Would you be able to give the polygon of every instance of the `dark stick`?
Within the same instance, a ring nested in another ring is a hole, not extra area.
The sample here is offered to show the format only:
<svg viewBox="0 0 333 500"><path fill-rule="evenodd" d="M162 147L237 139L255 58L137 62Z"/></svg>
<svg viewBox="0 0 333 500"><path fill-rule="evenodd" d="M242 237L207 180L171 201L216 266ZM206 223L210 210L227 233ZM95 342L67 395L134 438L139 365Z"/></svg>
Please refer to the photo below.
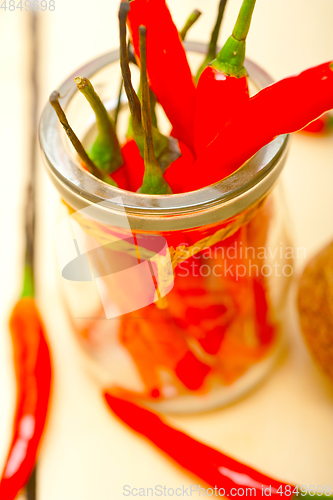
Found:
<svg viewBox="0 0 333 500"><path fill-rule="evenodd" d="M29 120L30 136L29 142L31 146L30 148L28 170L29 168L27 190L26 194L25 217L25 236L26 240L25 255L24 282L23 293L34 293L34 255L35 233L36 204L35 201L36 169L37 157L37 139L38 117L39 96L38 73L39 62L38 41L38 17L35 11L32 11L29 24L30 31L31 53L30 94L30 116Z"/></svg>
<svg viewBox="0 0 333 500"><path fill-rule="evenodd" d="M37 12L32 10L30 16L29 24L30 34L30 50L31 58L30 65L31 69L30 76L30 114L29 121L30 137L29 174L29 179L27 189L25 212L25 230L26 242L23 295L31 293L34 294L34 267L35 251L34 253L35 241L36 201L35 197L36 189L37 146L38 113L39 111L39 20ZM36 500L36 465L30 477L26 486L27 500Z"/></svg>
<svg viewBox="0 0 333 500"><path fill-rule="evenodd" d="M29 480L26 487L26 496L27 500L36 500L36 472L37 466L36 464L35 468L30 476Z"/></svg>

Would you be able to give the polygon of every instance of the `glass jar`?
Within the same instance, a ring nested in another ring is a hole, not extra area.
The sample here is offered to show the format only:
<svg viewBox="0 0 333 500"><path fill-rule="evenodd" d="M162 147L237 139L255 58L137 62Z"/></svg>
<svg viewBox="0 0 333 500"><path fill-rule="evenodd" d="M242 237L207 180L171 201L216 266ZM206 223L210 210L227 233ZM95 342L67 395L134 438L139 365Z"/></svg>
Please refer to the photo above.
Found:
<svg viewBox="0 0 333 500"><path fill-rule="evenodd" d="M164 196L151 196L130 192L105 184L84 170L59 125L54 111L48 103L43 113L40 125L40 142L47 169L61 197L66 213L55 229L56 243L67 307L76 336L87 355L87 363L103 384L161 411L179 413L203 411L223 406L242 396L266 376L274 365L281 345L281 321L285 296L293 271L292 265L293 253L286 226L287 216L279 177L286 159L289 136L280 136L260 151L238 171L222 181L194 192ZM59 89L69 121L79 137L85 137L88 145L96 129L91 111L77 91L73 76L80 74L90 78L110 113L116 108L120 77L117 50L98 58L81 68L64 82ZM252 92L272 83L270 77L254 63L246 61ZM196 43L186 43L190 63L200 61L206 47ZM127 123L126 102L123 98L123 110L119 121Z"/></svg>

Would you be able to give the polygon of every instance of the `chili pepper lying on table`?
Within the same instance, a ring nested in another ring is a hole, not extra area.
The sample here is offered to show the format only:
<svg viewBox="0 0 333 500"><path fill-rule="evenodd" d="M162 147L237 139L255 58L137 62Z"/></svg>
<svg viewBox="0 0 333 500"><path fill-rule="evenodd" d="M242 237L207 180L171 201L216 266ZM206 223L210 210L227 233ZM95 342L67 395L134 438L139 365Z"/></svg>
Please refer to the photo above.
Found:
<svg viewBox="0 0 333 500"><path fill-rule="evenodd" d="M274 479L224 454L219 451L196 440L184 433L168 425L166 421L156 414L145 408L128 401L119 398L109 392L105 392L104 397L108 406L116 417L131 429L149 441L184 469L202 479L215 490L215 495L239 498L244 495L247 488L251 489L251 495L260 498L271 497L276 498L289 498L295 496L298 491L297 487Z"/></svg>
<svg viewBox="0 0 333 500"><path fill-rule="evenodd" d="M153 2L146 0L136 0L130 3L130 11L128 17L128 23L136 56L139 60L139 26L144 25L147 29L147 67L150 86L164 110L172 125L174 131L173 135L193 151L193 134L195 91L195 85L187 59L179 34L164 0L157 0Z"/></svg>
<svg viewBox="0 0 333 500"><path fill-rule="evenodd" d="M10 319L10 328L14 352L14 360L17 384L17 398L12 439L2 476L0 482L0 500L13 500L26 483L35 466L37 455L47 416L50 395L52 370L50 354L44 328L34 298L29 293L20 299L15 306Z"/></svg>
<svg viewBox="0 0 333 500"><path fill-rule="evenodd" d="M249 99L249 92L247 80L247 73L244 67L246 38L248 33L256 0L244 0L232 34L227 41L215 60L204 69L199 79L196 94L194 125L194 144L196 156L200 155L223 127L223 123L227 123L232 116L240 112Z"/></svg>
<svg viewBox="0 0 333 500"><path fill-rule="evenodd" d="M183 183L183 192L195 190L216 182L228 176L239 168L257 152L279 135L299 131L327 111L333 108L333 68L332 63L328 62L304 71L298 75L281 80L261 90L249 100L242 110L229 121L200 155L190 169L176 172L171 164L164 176L175 193L173 184L180 186L180 175Z"/></svg>

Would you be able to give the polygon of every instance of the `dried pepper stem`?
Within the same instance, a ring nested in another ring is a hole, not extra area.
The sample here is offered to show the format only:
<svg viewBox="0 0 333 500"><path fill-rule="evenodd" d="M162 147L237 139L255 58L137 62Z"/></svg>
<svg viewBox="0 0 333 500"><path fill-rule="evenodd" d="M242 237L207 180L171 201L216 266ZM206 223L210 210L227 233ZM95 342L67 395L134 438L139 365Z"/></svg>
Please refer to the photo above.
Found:
<svg viewBox="0 0 333 500"><path fill-rule="evenodd" d="M247 75L246 69L244 67L245 56L246 40L249 30L256 0L243 0L243 2L232 34L228 39L212 65L214 67L220 71L223 71L226 75L240 78Z"/></svg>
<svg viewBox="0 0 333 500"><path fill-rule="evenodd" d="M96 117L98 131L98 135L90 150L89 156L96 166L107 173L111 173L118 169L123 163L123 161L117 136L115 130L115 126L103 103L91 83L87 78L79 76L75 78L75 82L79 91L84 95L94 112Z"/></svg>
<svg viewBox="0 0 333 500"><path fill-rule="evenodd" d="M144 134L144 153L145 171L143 181L140 192L146 194L171 194L172 192L169 186L165 180L161 169L157 162L154 151L150 105L149 89L146 60L146 28L140 25L139 30L140 44L141 76L142 110L142 123Z"/></svg>
<svg viewBox="0 0 333 500"><path fill-rule="evenodd" d="M114 181L107 175L100 171L93 161L89 157L84 148L82 144L69 124L66 116L59 102L60 95L58 91L53 91L50 96L49 100L57 115L59 120L72 144L77 153L88 169L90 173L94 175L98 178L112 185L116 185L115 181Z"/></svg>
<svg viewBox="0 0 333 500"><path fill-rule="evenodd" d="M191 14L187 20L184 26L180 32L179 31L180 38L184 41L189 30L199 18L200 17L202 13L199 10L195 9Z"/></svg>
<svg viewBox="0 0 333 500"><path fill-rule="evenodd" d="M199 68L195 78L197 83L201 74L205 68L210 62L214 60L216 56L218 36L219 36L221 26L227 1L228 0L220 0L218 14L214 28L212 32L207 54L202 64Z"/></svg>

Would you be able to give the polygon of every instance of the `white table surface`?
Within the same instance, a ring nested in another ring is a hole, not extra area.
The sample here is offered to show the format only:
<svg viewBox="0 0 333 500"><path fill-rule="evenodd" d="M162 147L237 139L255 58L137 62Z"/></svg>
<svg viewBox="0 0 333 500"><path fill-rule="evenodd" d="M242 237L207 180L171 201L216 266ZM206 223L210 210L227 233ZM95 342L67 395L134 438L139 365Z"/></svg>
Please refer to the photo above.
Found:
<svg viewBox="0 0 333 500"><path fill-rule="evenodd" d="M113 419L106 409L93 381L82 368L81 359L62 308L55 280L53 253L53 225L58 196L40 164L39 176L38 299L51 341L55 368L55 380L51 414L39 461L38 488L39 500L117 500L123 497L123 486L152 488L156 483L172 487L193 484L193 480L173 467L168 461ZM284 326L289 339L289 349L272 376L247 398L223 410L199 416L169 418L172 423L197 438L282 480L307 485L333 485L333 391L316 369L302 341L291 293L289 313ZM0 468L4 461L9 440L15 401L15 385L7 323L9 312L20 290L21 283L23 194L28 121L25 87L25 80L29 66L27 58L27 12L0 12L0 112L0 155L2 174L0 205L2 270L0 290ZM333 0L258 0L248 47L248 55L264 67L277 79L333 58ZM117 46L118 33L116 12L118 3L113 0L56 0L56 11L39 14L43 23L42 52L42 102L46 101L49 94L72 70L97 55ZM333 137L313 138L298 135L293 141L284 176L295 244L307 248L308 258L333 237ZM188 13L197 6L205 15L192 30L189 39L207 41L215 15L218 0L171 0L169 4L178 26L182 25ZM229 0L220 41L224 41L230 32L241 0ZM304 266L304 261L296 263L298 271Z"/></svg>

